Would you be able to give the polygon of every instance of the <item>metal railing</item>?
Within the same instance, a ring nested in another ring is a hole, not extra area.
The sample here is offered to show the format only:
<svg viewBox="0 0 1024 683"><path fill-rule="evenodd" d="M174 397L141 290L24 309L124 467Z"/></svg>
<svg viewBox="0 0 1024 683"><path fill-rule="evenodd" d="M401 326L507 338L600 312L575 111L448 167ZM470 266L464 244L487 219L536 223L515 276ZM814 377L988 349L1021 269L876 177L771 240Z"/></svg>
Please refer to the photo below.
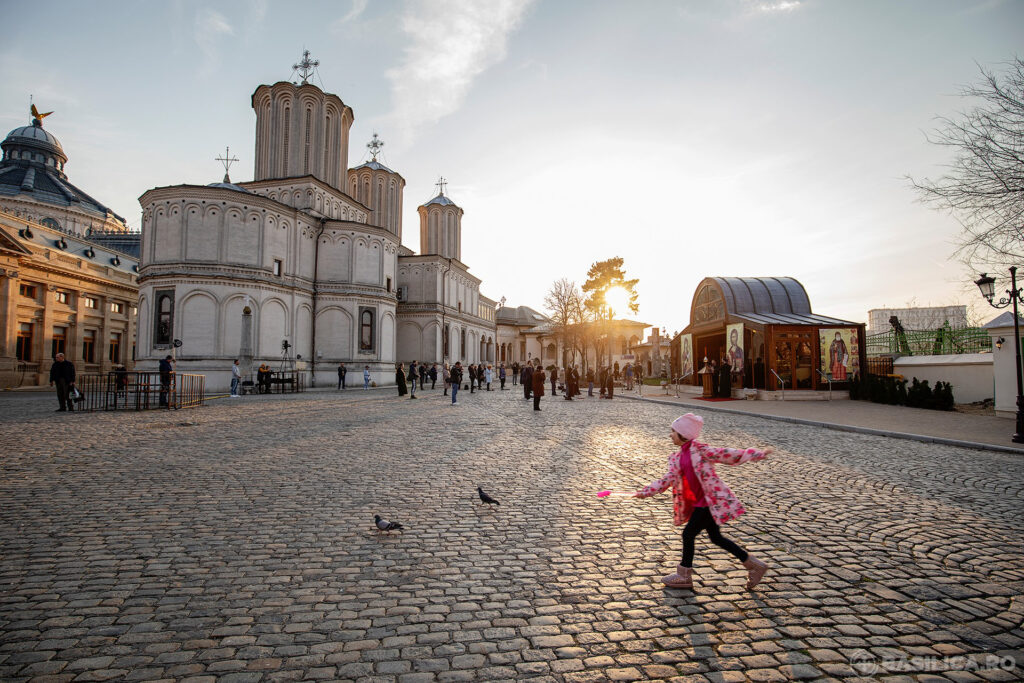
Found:
<svg viewBox="0 0 1024 683"><path fill-rule="evenodd" d="M79 410L90 411L137 411L157 409L176 409L205 405L205 375L171 373L162 380L160 372L140 372L112 371L107 373L79 374L76 379L76 387L83 395L76 405Z"/></svg>
<svg viewBox="0 0 1024 683"><path fill-rule="evenodd" d="M902 333L898 333L892 330L866 336L866 351L868 356L877 356L885 354L924 355L942 355L985 352L991 350L991 339L986 330L974 327L966 328L943 327L931 330L907 330Z"/></svg>
<svg viewBox="0 0 1024 683"><path fill-rule="evenodd" d="M785 381L777 373L774 369L770 369L770 371L775 377L779 383L782 388L782 400L785 400Z"/></svg>

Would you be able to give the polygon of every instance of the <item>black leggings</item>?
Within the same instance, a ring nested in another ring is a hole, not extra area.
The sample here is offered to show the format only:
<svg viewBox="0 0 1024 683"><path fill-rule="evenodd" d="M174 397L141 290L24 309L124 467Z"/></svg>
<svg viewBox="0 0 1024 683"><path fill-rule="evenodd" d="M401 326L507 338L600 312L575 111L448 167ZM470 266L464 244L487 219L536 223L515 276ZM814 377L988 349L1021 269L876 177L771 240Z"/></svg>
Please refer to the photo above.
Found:
<svg viewBox="0 0 1024 683"><path fill-rule="evenodd" d="M695 540L702 530L706 530L712 543L726 550L742 562L748 560L748 553L742 548L732 541L723 536L708 507L696 507L683 531L683 553L681 565L687 568L692 568L695 548Z"/></svg>

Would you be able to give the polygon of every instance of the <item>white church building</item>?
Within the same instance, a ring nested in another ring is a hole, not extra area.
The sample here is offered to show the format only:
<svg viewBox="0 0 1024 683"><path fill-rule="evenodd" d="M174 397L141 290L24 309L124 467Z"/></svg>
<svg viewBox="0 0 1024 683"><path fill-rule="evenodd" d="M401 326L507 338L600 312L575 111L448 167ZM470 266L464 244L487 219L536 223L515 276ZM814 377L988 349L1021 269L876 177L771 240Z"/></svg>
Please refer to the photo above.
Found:
<svg viewBox="0 0 1024 683"><path fill-rule="evenodd" d="M438 195L419 207L421 255L401 245L404 178L377 161L378 140L371 141L372 161L348 169L349 134L354 112L337 96L308 83L311 63L306 53L299 83L281 82L256 88L251 103L256 115L254 181L234 184L226 174L223 182L205 186L175 185L150 189L140 197L143 212L139 284L137 359L142 368L174 352L179 372L205 374L208 390L227 387L233 362L244 348L252 348L252 364L304 368L317 386L335 383L338 362L346 363L353 384L360 383L365 366L377 384L394 384L396 362L496 362L496 302L480 294L480 282L461 260L462 210L447 196L441 181ZM247 307L251 323L242 324Z"/></svg>

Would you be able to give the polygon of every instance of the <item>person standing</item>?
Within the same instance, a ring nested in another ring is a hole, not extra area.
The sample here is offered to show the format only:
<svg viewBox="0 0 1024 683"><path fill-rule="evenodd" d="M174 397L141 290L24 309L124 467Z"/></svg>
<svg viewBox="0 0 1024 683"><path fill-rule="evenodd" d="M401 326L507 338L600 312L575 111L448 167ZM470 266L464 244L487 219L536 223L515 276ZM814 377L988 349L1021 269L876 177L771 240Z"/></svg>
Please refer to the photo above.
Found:
<svg viewBox="0 0 1024 683"><path fill-rule="evenodd" d="M553 365L551 368L550 380L551 384L551 393L552 397L557 396L557 389L558 369L556 365Z"/></svg>
<svg viewBox="0 0 1024 683"><path fill-rule="evenodd" d="M443 381L444 389L443 395L447 397L451 382L451 370L447 362L444 362L442 368L442 377Z"/></svg>
<svg viewBox="0 0 1024 683"><path fill-rule="evenodd" d="M50 370L49 380L50 386L55 386L59 404L59 409L55 412L74 412L73 401L70 397L70 392L75 386L75 369L73 363L67 361L64 353L58 353Z"/></svg>
<svg viewBox="0 0 1024 683"><path fill-rule="evenodd" d="M408 393L405 376L404 364L400 363L396 363L396 385L399 396L403 396Z"/></svg>
<svg viewBox="0 0 1024 683"><path fill-rule="evenodd" d="M593 368L588 366L586 373L586 379L588 383L588 396L593 398L593 391L595 378Z"/></svg>
<svg viewBox="0 0 1024 683"><path fill-rule="evenodd" d="M438 368L436 362L432 364L429 372L429 376L431 381L431 389L434 390L436 386L436 381L438 377Z"/></svg>
<svg viewBox="0 0 1024 683"><path fill-rule="evenodd" d="M625 368L625 381L627 390L633 390L633 376L634 378L633 365L628 363Z"/></svg>
<svg viewBox="0 0 1024 683"><path fill-rule="evenodd" d="M159 400L160 406L167 406L169 402L169 397L174 374L173 359L172 355L167 355L159 363L159 371L161 386Z"/></svg>
<svg viewBox="0 0 1024 683"><path fill-rule="evenodd" d="M540 411L540 399L544 394L546 375L541 365L538 365L533 372L532 379L533 398L535 411Z"/></svg>
<svg viewBox="0 0 1024 683"><path fill-rule="evenodd" d="M484 371L484 377L486 385L486 390L491 392L491 385L493 376L493 372L492 368L489 364Z"/></svg>
<svg viewBox="0 0 1024 683"><path fill-rule="evenodd" d="M239 361L240 360L234 359L231 371L232 373L230 393L231 397L239 397L238 391L241 378L241 371Z"/></svg>
<svg viewBox="0 0 1024 683"><path fill-rule="evenodd" d="M521 368L518 362L513 362L511 367L512 373L512 385L515 386L518 381Z"/></svg>
<svg viewBox="0 0 1024 683"><path fill-rule="evenodd" d="M472 395L474 393L476 377L476 368L475 364L470 364L467 369L467 372L469 380L469 388Z"/></svg>
<svg viewBox="0 0 1024 683"><path fill-rule="evenodd" d="M500 383L500 388L503 392L505 390L506 376L506 369L503 362L499 366L498 374Z"/></svg>
<svg viewBox="0 0 1024 683"><path fill-rule="evenodd" d="M346 387L346 376L347 370L344 363L340 362L337 370L338 376L338 386L339 390L344 390Z"/></svg>
<svg viewBox="0 0 1024 683"><path fill-rule="evenodd" d="M426 362L419 364L419 373L420 385L421 391L425 390L425 386L427 377L428 370Z"/></svg>
<svg viewBox="0 0 1024 683"><path fill-rule="evenodd" d="M368 390L370 383L370 378L371 378L369 366L365 366L363 374L364 384L364 390Z"/></svg>
<svg viewBox="0 0 1024 683"><path fill-rule="evenodd" d="M462 381L463 379L463 372L461 362L457 362L450 370L450 377L452 405L457 403L456 397Z"/></svg>
<svg viewBox="0 0 1024 683"><path fill-rule="evenodd" d="M417 361L413 360L409 367L407 379L408 380L413 398L415 395L416 385L418 377L418 368Z"/></svg>
<svg viewBox="0 0 1024 683"><path fill-rule="evenodd" d="M527 400L531 399L532 389L533 366L528 363L523 365L520 381L522 385L524 394L524 399Z"/></svg>
<svg viewBox="0 0 1024 683"><path fill-rule="evenodd" d="M410 399L416 399L415 391L419 374L420 365L414 360L410 367L408 373L408 378L410 382L411 391L410 395ZM422 390L422 381L420 384Z"/></svg>

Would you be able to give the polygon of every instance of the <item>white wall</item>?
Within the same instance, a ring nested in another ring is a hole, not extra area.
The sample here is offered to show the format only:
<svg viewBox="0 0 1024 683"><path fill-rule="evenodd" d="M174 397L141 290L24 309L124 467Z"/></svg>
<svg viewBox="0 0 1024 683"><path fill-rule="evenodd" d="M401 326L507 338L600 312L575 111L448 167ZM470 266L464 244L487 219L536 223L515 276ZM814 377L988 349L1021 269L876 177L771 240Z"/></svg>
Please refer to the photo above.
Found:
<svg viewBox="0 0 1024 683"><path fill-rule="evenodd" d="M1015 351L1013 339L1014 330L1012 324L1005 327L990 328L987 330L992 340L993 373L995 397L995 411L998 416L1010 418L1015 418L1017 409L1016 404L1017 397ZM1004 340L1001 349L996 348L995 341L1000 338ZM1024 339L1021 340L1022 347L1024 347Z"/></svg>
<svg viewBox="0 0 1024 683"><path fill-rule="evenodd" d="M894 360L894 373L904 376L908 383L915 377L919 380L928 380L930 386L933 390L937 381L952 383L955 403L970 403L994 398L993 379L993 355L989 353L970 354L939 355L933 356L905 356Z"/></svg>

